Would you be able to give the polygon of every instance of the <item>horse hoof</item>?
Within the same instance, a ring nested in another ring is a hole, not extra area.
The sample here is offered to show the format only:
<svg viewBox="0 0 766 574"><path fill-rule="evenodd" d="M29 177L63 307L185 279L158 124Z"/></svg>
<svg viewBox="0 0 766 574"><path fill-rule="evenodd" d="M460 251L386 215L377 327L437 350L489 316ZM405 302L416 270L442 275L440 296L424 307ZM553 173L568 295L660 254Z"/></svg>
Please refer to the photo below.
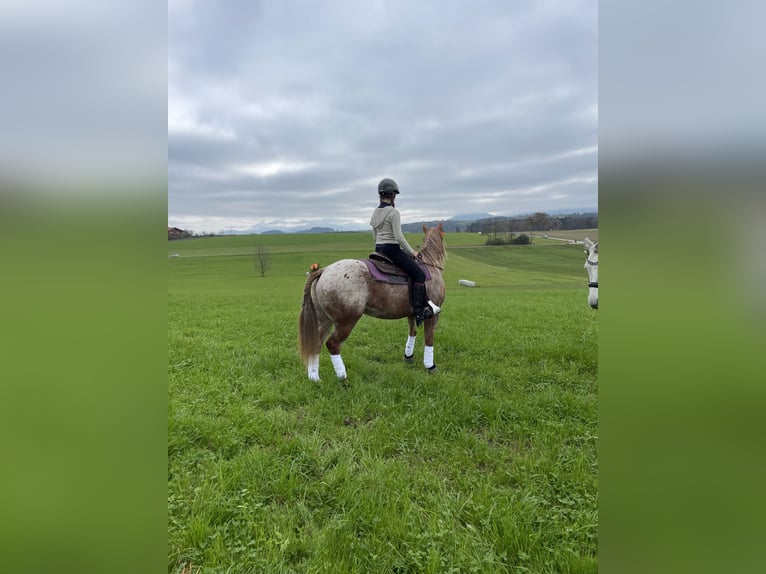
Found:
<svg viewBox="0 0 766 574"><path fill-rule="evenodd" d="M404 355L404 362L408 364L413 364L414 362L414 355L410 356Z"/></svg>
<svg viewBox="0 0 766 574"><path fill-rule="evenodd" d="M429 368L425 369L428 374L434 374L438 373L438 369L436 365L435 364Z"/></svg>

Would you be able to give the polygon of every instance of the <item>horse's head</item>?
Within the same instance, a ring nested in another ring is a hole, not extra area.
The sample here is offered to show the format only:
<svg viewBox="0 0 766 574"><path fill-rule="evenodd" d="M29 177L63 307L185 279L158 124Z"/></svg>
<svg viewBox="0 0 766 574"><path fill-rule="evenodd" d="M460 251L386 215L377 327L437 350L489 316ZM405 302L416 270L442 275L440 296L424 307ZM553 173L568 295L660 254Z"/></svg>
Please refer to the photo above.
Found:
<svg viewBox="0 0 766 574"><path fill-rule="evenodd" d="M589 288L588 303L593 309L598 309L598 242L594 242L585 236L584 242L586 257L586 261L584 266L588 274Z"/></svg>
<svg viewBox="0 0 766 574"><path fill-rule="evenodd" d="M444 261L446 257L444 241L444 237L445 233L441 222L437 226L430 228L423 224L424 239L422 247L419 252L424 262L435 266L443 269Z"/></svg>
<svg viewBox="0 0 766 574"><path fill-rule="evenodd" d="M438 225L432 228L428 228L426 224L423 224L423 231L427 239L430 233L431 237L438 238L441 242L445 234L441 221Z"/></svg>

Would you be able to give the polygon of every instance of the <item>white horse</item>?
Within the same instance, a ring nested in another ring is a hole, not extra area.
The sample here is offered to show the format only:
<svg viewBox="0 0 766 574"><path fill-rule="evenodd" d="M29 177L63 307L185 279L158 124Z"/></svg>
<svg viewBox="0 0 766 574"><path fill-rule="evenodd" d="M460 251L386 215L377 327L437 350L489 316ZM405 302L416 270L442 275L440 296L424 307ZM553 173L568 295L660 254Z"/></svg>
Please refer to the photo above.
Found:
<svg viewBox="0 0 766 574"><path fill-rule="evenodd" d="M584 240L585 252L587 253L584 267L588 274L589 288L588 303L593 309L598 309L598 241L595 243L585 236Z"/></svg>

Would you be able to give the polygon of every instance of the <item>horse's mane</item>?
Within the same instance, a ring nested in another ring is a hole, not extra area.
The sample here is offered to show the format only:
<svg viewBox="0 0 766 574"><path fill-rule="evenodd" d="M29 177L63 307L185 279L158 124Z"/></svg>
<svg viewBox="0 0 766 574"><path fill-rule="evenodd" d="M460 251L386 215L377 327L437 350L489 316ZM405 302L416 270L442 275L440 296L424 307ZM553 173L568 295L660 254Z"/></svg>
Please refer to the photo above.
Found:
<svg viewBox="0 0 766 574"><path fill-rule="evenodd" d="M440 234L437 239L436 234L442 233L436 228L428 230L425 235L424 244L419 252L424 262L440 269L444 267L444 263L446 259L446 247Z"/></svg>

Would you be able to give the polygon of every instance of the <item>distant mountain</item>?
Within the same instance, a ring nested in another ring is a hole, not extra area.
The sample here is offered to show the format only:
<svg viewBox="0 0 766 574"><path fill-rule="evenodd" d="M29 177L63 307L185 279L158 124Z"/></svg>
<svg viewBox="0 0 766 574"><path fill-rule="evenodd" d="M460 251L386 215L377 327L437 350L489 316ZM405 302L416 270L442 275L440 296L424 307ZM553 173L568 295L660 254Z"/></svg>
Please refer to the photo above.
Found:
<svg viewBox="0 0 766 574"><path fill-rule="evenodd" d="M302 230L297 233L334 233L336 230L332 228L328 227L313 227L311 228L306 230Z"/></svg>
<svg viewBox="0 0 766 574"><path fill-rule="evenodd" d="M488 213L474 213L472 214L464 214L456 215L450 218L449 221L474 221L494 217Z"/></svg>
<svg viewBox="0 0 766 574"><path fill-rule="evenodd" d="M546 212L552 216L556 216L576 214L589 214L598 213L598 207L594 208L587 208L565 209Z"/></svg>
<svg viewBox="0 0 766 574"><path fill-rule="evenodd" d="M283 234L284 233L283 231L278 229L273 229L275 230L270 230L261 232L260 234L263 235L279 234Z"/></svg>

